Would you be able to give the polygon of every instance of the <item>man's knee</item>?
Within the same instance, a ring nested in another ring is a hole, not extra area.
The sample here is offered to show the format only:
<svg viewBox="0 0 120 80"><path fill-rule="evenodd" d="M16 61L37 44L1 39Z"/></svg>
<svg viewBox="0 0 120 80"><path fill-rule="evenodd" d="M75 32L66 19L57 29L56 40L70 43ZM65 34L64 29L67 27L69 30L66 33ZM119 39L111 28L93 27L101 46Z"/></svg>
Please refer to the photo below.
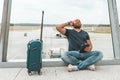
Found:
<svg viewBox="0 0 120 80"><path fill-rule="evenodd" d="M71 63L70 62L70 61L67 55L67 52L65 52L61 54L61 59L67 64Z"/></svg>
<svg viewBox="0 0 120 80"><path fill-rule="evenodd" d="M95 55L101 60L103 57L103 53L100 51L96 51Z"/></svg>
<svg viewBox="0 0 120 80"><path fill-rule="evenodd" d="M64 59L67 57L67 52L65 52L61 54L61 58Z"/></svg>

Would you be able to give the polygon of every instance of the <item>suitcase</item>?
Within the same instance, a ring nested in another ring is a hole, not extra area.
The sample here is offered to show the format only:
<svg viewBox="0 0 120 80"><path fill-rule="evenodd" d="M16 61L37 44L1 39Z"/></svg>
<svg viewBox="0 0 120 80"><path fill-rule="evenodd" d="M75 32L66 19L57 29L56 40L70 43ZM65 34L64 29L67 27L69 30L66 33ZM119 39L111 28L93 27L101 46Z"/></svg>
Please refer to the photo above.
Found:
<svg viewBox="0 0 120 80"><path fill-rule="evenodd" d="M43 22L44 11L42 11L42 15L41 28L40 39L30 40L27 45L27 63L26 61L27 65L28 73L30 75L32 75L32 72L37 72L40 76L42 65L42 48L43 44L41 43L43 43L42 38Z"/></svg>
<svg viewBox="0 0 120 80"><path fill-rule="evenodd" d="M41 58L42 50L42 42L38 39L34 40L32 40L28 42L27 47L28 48L27 53L27 64L28 74L31 75L32 73L30 72L34 71L37 71L38 73L39 74L40 74L42 66L42 56Z"/></svg>

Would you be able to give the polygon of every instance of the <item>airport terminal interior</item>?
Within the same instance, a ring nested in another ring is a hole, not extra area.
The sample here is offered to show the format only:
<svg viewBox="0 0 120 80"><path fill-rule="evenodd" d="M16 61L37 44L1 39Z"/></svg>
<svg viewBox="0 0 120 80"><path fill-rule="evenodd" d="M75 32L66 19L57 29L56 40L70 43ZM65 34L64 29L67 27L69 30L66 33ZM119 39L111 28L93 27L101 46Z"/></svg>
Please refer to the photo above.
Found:
<svg viewBox="0 0 120 80"><path fill-rule="evenodd" d="M29 41L37 39L40 39L41 30L42 18L42 11L44 11L43 25L42 38L43 42L42 51L41 56L42 54L42 66L44 67L64 67L65 65L63 61L61 59L61 54L68 50L68 42L65 35L63 35L56 30L56 25L76 19L80 19L82 23L82 29L88 32L89 35L93 45L93 49L91 50L97 50L102 52L103 54L103 59L99 62L95 64L100 66L107 65L120 65L120 35L119 37L120 31L120 1L118 0L73 0L75 1L69 0L49 0L51 1L45 0L0 0L0 68L26 68L27 52L28 46L27 46ZM94 80L100 80L98 79L91 79ZM48 80L50 79L46 79L44 80ZM60 79L56 79L54 80L58 80ZM47 68L46 69L43 70L47 70Z"/></svg>

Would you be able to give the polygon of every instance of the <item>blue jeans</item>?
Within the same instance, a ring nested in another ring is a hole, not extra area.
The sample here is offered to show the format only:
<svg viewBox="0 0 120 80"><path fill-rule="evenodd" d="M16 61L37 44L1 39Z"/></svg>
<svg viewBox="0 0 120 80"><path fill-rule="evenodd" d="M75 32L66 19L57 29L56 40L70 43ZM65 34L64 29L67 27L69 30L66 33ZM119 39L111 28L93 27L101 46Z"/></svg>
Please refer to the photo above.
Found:
<svg viewBox="0 0 120 80"><path fill-rule="evenodd" d="M62 54L61 55L62 60L67 64L77 65L75 66L77 66L79 70L85 69L89 66L97 62L102 59L103 55L102 52L98 51L92 51L88 53L81 53L78 51L68 51Z"/></svg>

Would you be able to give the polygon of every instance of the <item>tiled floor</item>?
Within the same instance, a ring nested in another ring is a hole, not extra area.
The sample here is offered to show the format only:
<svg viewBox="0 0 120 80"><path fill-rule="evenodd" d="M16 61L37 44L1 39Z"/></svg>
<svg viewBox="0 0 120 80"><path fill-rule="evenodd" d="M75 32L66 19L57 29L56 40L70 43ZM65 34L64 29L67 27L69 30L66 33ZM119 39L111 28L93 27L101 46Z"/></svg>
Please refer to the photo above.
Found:
<svg viewBox="0 0 120 80"><path fill-rule="evenodd" d="M67 67L43 67L42 70L42 74L40 75L35 75L29 76L27 73L27 69L25 68L0 68L0 80L120 80L120 65L107 65L103 66L97 66L97 70L96 71L84 70L73 72L68 72L66 68Z"/></svg>

